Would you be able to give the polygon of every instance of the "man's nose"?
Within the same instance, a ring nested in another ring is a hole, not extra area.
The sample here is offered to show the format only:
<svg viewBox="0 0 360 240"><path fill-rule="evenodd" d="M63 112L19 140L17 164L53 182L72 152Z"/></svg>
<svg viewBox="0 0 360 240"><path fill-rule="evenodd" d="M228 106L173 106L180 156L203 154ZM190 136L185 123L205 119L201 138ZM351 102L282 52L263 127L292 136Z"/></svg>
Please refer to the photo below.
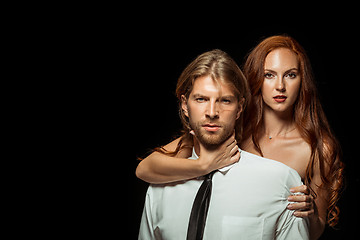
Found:
<svg viewBox="0 0 360 240"><path fill-rule="evenodd" d="M219 113L218 106L217 102L213 101L210 101L208 105L208 107L206 113L207 117L211 118L209 119L214 119L219 117Z"/></svg>

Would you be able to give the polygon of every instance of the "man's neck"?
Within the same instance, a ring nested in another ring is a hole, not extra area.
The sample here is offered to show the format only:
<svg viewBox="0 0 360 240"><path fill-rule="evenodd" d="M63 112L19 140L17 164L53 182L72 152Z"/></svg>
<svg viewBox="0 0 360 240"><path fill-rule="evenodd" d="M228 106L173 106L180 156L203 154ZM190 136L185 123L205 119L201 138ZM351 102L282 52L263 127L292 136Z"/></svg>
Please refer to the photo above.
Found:
<svg viewBox="0 0 360 240"><path fill-rule="evenodd" d="M200 157L200 145L199 141L195 138L197 137L193 137L194 145L195 152L198 157ZM203 144L203 148L207 151L210 151L211 152L217 149L220 145L211 145L207 146Z"/></svg>
<svg viewBox="0 0 360 240"><path fill-rule="evenodd" d="M200 156L200 146L198 141L195 136L194 138L193 136L194 148L195 152L198 157Z"/></svg>

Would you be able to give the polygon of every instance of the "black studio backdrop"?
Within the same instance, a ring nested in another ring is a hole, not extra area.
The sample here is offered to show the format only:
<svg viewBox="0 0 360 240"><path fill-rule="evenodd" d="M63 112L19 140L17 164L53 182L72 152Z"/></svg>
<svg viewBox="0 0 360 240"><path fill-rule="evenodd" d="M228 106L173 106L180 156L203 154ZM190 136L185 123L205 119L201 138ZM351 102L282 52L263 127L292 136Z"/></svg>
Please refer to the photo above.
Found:
<svg viewBox="0 0 360 240"><path fill-rule="evenodd" d="M213 38L206 34L200 34L184 40L173 36L149 36L147 41L141 41L137 44L131 45L132 57L130 74L131 94L131 119L127 119L132 127L133 139L128 143L132 150L132 155L127 159L128 169L128 178L131 188L131 205L129 217L129 236L137 237L146 191L148 184L136 178L135 171L138 162L137 158L146 156L152 148L168 143L171 139L179 133L181 125L178 115L178 104L175 95L176 82L183 69L198 55L206 51L218 48L230 54L239 65L243 64L246 54L260 41L269 36L277 34L287 34L295 38L305 49L310 59L317 84L322 104L332 128L341 143L343 152L343 160L346 165L346 186L339 203L341 210L341 218L336 230L330 228L326 229L321 239L335 239L355 232L354 217L359 216L359 211L356 207L355 189L359 189L359 176L357 172L359 164L356 158L354 138L356 113L355 102L357 78L351 50L355 41L349 34L348 30L339 26L335 31L333 27L325 28L321 26L316 26L311 29L290 27L274 27L251 28L231 35L224 34Z"/></svg>

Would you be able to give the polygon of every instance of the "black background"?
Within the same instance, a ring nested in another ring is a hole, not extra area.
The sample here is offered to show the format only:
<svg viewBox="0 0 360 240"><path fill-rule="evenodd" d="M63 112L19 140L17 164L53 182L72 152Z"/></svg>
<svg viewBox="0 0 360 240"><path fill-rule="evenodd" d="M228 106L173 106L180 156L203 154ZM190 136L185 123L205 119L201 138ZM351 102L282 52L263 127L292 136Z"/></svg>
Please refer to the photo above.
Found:
<svg viewBox="0 0 360 240"><path fill-rule="evenodd" d="M140 35L137 42L131 43L128 47L132 56L125 60L130 63L127 72L127 80L130 84L130 99L122 100L120 109L128 111L132 114L126 120L131 126L132 137L126 146L132 149L130 159L126 159L127 172L125 184L129 184L131 192L128 227L129 236L137 237L146 191L148 184L136 178L135 171L138 162L137 157L145 157L149 150L157 146L168 143L181 127L178 115L177 99L174 95L177 79L184 68L198 55L206 51L218 48L230 54L239 65L243 64L246 54L264 38L277 34L287 34L295 38L305 49L310 59L317 84L321 102L331 126L341 144L343 152L343 160L346 165L346 186L339 203L341 211L340 221L335 230L327 227L321 239L337 239L345 236L355 236L356 222L360 213L357 206L356 190L360 190L359 165L359 158L356 150L358 131L356 122L358 109L357 104L359 73L357 39L359 35L354 33L353 23L341 22L335 22L330 23L320 20L316 22L309 22L305 25L279 24L270 25L265 23L245 28L240 26L236 31L229 32L219 28L212 31L198 31L193 34L189 34L186 27L177 29L168 35L165 28L155 32L149 24L148 31ZM128 100L132 103L130 109L122 108Z"/></svg>

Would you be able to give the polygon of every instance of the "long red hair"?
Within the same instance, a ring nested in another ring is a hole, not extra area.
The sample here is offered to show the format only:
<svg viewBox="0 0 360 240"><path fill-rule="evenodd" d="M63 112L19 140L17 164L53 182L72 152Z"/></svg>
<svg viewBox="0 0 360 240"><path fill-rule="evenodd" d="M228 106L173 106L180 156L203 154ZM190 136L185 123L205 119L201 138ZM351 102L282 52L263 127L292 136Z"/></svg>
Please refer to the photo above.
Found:
<svg viewBox="0 0 360 240"><path fill-rule="evenodd" d="M339 143L331 130L328 122L319 100L316 87L309 60L304 50L298 42L289 36L282 35L269 37L260 42L249 54L243 67L245 76L247 78L252 97L247 111L245 111L244 128L244 135L243 139L248 139L251 137L256 150L263 156L259 142L260 137L263 124L262 120L263 114L263 101L261 91L261 87L264 80L264 65L266 56L275 49L280 48L286 48L291 50L297 55L299 63L299 71L301 75L301 85L298 98L294 104L293 117L298 130L303 138L311 146L311 156L306 171L304 182L310 189L312 195L316 198L316 194L310 186L313 179L315 165L319 165L322 183L319 187L326 190L328 197L327 201L328 205L327 223L331 226L335 226L339 218L339 209L336 205L339 199L343 183L343 176L344 164L340 161L341 151Z"/></svg>

